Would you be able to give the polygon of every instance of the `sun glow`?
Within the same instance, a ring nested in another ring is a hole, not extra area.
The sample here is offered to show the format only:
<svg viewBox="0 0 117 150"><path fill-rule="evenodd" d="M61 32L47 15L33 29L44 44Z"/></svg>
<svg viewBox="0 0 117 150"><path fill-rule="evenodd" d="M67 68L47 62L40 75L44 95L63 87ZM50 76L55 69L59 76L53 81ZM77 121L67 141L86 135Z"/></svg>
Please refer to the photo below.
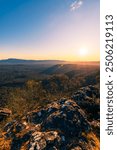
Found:
<svg viewBox="0 0 117 150"><path fill-rule="evenodd" d="M82 57L88 55L88 49L86 48L80 48L78 52L78 56L79 55Z"/></svg>

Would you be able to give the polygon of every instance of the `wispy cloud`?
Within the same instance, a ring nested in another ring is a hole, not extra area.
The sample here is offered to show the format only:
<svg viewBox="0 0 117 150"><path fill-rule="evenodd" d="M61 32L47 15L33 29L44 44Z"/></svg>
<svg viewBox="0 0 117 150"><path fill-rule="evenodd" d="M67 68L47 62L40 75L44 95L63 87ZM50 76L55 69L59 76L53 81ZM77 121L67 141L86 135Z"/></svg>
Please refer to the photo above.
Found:
<svg viewBox="0 0 117 150"><path fill-rule="evenodd" d="M77 10L78 9L83 5L83 1L81 0L77 0L73 2L70 6L70 10L73 11Z"/></svg>

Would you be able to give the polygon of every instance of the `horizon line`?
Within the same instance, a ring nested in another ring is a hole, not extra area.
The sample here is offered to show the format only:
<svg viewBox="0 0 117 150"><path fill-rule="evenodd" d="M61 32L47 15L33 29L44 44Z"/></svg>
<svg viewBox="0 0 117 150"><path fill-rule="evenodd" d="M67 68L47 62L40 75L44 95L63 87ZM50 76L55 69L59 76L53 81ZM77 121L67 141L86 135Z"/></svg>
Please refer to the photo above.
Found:
<svg viewBox="0 0 117 150"><path fill-rule="evenodd" d="M25 60L29 61L27 60L34 61L59 61L72 62L100 62L100 60L88 60L84 61L86 60L81 61L80 59L80 61L74 60L69 60L55 59L34 59L20 58L2 58L4 59L0 59L0 61L3 60L15 59L18 60Z"/></svg>

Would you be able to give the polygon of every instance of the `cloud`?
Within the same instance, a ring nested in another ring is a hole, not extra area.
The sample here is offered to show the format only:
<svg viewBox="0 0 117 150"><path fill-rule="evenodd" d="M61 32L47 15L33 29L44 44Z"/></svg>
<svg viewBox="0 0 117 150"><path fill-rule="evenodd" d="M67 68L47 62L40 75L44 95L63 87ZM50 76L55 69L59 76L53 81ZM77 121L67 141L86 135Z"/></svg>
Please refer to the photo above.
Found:
<svg viewBox="0 0 117 150"><path fill-rule="evenodd" d="M82 6L83 2L82 0L77 0L73 2L70 6L70 10L73 11L77 10L78 9Z"/></svg>

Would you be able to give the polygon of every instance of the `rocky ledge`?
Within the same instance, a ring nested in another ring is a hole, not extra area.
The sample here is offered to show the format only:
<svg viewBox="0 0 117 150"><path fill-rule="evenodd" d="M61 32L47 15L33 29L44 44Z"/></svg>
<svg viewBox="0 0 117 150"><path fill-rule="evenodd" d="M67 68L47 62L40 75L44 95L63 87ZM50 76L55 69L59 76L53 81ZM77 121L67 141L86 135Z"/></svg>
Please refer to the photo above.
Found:
<svg viewBox="0 0 117 150"><path fill-rule="evenodd" d="M70 99L66 99L64 98L50 104L44 108L38 109L31 112L28 112L23 118L18 121L14 120L6 125L2 134L0 138L0 150L99 150L99 89L93 86L89 86L87 87L81 88L80 90L75 93L74 94Z"/></svg>

